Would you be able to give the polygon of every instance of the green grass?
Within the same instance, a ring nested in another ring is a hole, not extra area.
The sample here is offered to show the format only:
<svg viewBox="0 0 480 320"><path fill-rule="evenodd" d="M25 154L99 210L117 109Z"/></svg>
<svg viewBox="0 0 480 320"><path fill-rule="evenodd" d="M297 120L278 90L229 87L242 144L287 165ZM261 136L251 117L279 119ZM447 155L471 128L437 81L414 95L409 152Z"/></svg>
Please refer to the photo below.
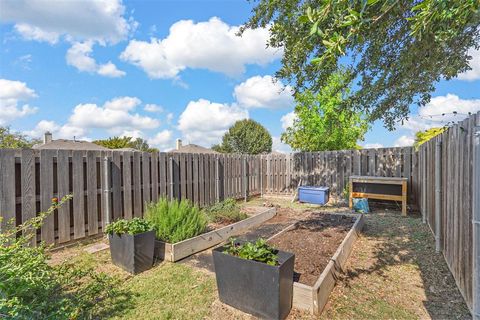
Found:
<svg viewBox="0 0 480 320"><path fill-rule="evenodd" d="M132 293L133 297L131 303L133 307L125 310L121 316L116 316L109 319L202 319L209 313L211 305L215 298L215 287L214 278L185 265L169 263L163 263L149 271L145 272L130 279L123 286Z"/></svg>

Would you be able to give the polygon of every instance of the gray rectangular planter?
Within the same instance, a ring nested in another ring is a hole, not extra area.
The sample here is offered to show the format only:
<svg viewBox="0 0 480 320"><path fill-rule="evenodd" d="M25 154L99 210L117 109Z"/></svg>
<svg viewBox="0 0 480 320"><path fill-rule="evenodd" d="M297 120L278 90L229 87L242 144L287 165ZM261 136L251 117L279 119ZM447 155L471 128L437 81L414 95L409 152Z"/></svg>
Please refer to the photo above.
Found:
<svg viewBox="0 0 480 320"><path fill-rule="evenodd" d="M109 235L110 251L113 264L114 264L133 274L136 274L142 272L151 268L153 264L154 252L155 231L150 231L134 235L126 234L119 235L117 234Z"/></svg>
<svg viewBox="0 0 480 320"><path fill-rule="evenodd" d="M255 316L266 319L285 319L288 315L292 306L293 286L294 254L281 251L277 251L279 266L273 266L256 261L243 259L238 257L223 253L224 247L220 247L213 250L213 256L218 290L220 301Z"/></svg>

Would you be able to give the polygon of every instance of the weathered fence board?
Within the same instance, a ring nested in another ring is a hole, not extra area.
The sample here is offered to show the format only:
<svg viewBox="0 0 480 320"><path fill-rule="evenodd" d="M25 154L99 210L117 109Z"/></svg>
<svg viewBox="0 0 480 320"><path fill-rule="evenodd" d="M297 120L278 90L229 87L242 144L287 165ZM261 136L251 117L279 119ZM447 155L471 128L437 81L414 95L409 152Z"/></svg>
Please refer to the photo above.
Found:
<svg viewBox="0 0 480 320"><path fill-rule="evenodd" d="M418 152L419 156L418 166L414 175L413 189L422 213L432 232L440 240L440 248L460 290L468 306L472 308L473 298L472 294L473 274L473 199L473 157L474 135L476 123L476 118L480 118L480 112L456 124L440 135L421 145ZM435 193L435 166L440 166L440 194ZM440 206L440 217L437 222L435 214L437 202ZM440 159L435 158L436 148L441 148ZM436 196L440 197L439 202L435 201ZM435 234L437 227L441 234Z"/></svg>

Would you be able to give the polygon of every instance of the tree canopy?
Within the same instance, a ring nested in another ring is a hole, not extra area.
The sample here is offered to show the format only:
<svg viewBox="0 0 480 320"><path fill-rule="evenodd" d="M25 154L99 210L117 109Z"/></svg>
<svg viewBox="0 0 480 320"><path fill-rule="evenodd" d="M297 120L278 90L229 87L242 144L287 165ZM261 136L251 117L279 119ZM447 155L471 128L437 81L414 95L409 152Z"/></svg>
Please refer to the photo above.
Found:
<svg viewBox="0 0 480 320"><path fill-rule="evenodd" d="M37 139L31 139L24 135L17 132L11 132L9 127L0 127L0 148L31 148L35 144L42 142Z"/></svg>
<svg viewBox="0 0 480 320"><path fill-rule="evenodd" d="M269 46L283 49L282 67L275 75L294 85L296 93L309 89L316 93L326 85L329 75L347 66L351 72L348 81L356 89L342 104L342 108L367 112L370 122L382 118L387 128L394 129L396 122L407 118L411 103L423 105L429 102L435 83L441 79L450 79L469 69L468 49L479 48L480 36L480 0L425 0L421 1L401 0L282 0L258 0L251 17L240 32L248 28L268 27L271 32Z"/></svg>
<svg viewBox="0 0 480 320"><path fill-rule="evenodd" d="M256 121L249 119L245 119L236 122L223 136L221 144L212 146L212 149L218 152L227 153L257 154L262 153L269 153L272 149L272 138L268 130Z"/></svg>
<svg viewBox="0 0 480 320"><path fill-rule="evenodd" d="M358 148L357 140L363 140L365 134L369 127L365 115L360 112L353 112L349 110L340 108L342 101L348 97L349 90L344 88L345 84L346 74L342 72L334 74L331 76L327 84L320 92L316 94L308 90L302 93L296 94L295 118L292 126L288 127L281 137L282 141L290 145L294 150L311 152L313 151L352 149Z"/></svg>
<svg viewBox="0 0 480 320"><path fill-rule="evenodd" d="M444 132L447 128L448 127L433 127L435 128L431 128L424 131L420 131L416 132L415 137L414 145L415 149L418 149L420 145L421 145L426 142L438 135Z"/></svg>
<svg viewBox="0 0 480 320"><path fill-rule="evenodd" d="M126 136L122 137L115 136L107 139L96 140L92 142L94 143L110 149L132 148L139 151L154 152L158 152L158 149L150 147L147 141L141 138L134 139Z"/></svg>

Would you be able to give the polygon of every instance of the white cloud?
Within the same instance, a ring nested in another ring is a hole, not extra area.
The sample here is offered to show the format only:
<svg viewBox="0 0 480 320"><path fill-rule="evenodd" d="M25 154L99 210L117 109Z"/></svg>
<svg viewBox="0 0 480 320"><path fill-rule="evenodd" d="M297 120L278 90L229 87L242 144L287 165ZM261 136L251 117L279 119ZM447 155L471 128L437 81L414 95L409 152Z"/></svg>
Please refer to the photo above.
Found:
<svg viewBox="0 0 480 320"><path fill-rule="evenodd" d="M268 28L247 29L241 37L236 36L240 26L230 26L216 17L212 17L209 21L196 23L191 20L180 20L172 25L168 36L163 39L151 38L150 42L135 40L131 40L129 44L120 57L125 60L141 68L152 78L178 78L178 74L186 68L203 69L219 72L232 76L237 76L243 73L247 64L265 65L281 57L282 52L277 49L265 47L269 36Z"/></svg>
<svg viewBox="0 0 480 320"><path fill-rule="evenodd" d="M197 101L190 101L181 115L180 115L178 128L182 133L185 141L202 145L209 146L215 143L219 143L222 136L227 130L232 125L238 120L248 118L248 111L241 109L236 106L211 102L205 99L201 99Z"/></svg>
<svg viewBox="0 0 480 320"><path fill-rule="evenodd" d="M383 148L384 146L383 144L379 143L365 143L363 147L367 149L372 148Z"/></svg>
<svg viewBox="0 0 480 320"><path fill-rule="evenodd" d="M94 43L91 41L86 41L84 42L77 42L72 45L72 47L67 50L66 57L67 64L73 66L82 72L96 73L103 76L112 77L121 77L126 74L124 71L118 70L116 66L110 61L106 64L98 65L95 60L91 55L93 48Z"/></svg>
<svg viewBox="0 0 480 320"><path fill-rule="evenodd" d="M155 113L160 113L164 111L162 106L154 104L146 104L144 108L145 111Z"/></svg>
<svg viewBox="0 0 480 320"><path fill-rule="evenodd" d="M45 132L48 131L52 133L54 139L71 139L75 138L81 140L91 140L86 137L85 138L86 130L83 128L71 126L70 124L60 125L53 121L41 120L36 125L33 130L27 131L22 132L30 137L37 138L42 138Z"/></svg>
<svg viewBox="0 0 480 320"><path fill-rule="evenodd" d="M234 95L240 106L247 108L281 108L293 106L293 90L291 86L284 86L280 81L276 81L272 76L267 75L265 76L255 76L248 79L235 87L234 91Z"/></svg>
<svg viewBox="0 0 480 320"><path fill-rule="evenodd" d="M414 142L414 140L413 136L412 136L402 135L404 136L400 136L396 141L395 140L394 147L401 147L408 146L412 146Z"/></svg>
<svg viewBox="0 0 480 320"><path fill-rule="evenodd" d="M14 23L16 31L29 40L47 41L54 44L62 36L75 41L92 40L104 43L116 43L126 38L130 32L136 28L137 24L134 20L124 17L125 9L121 0L99 0L65 1L35 0L26 1L10 0L2 0L0 14L0 21L10 23Z"/></svg>
<svg viewBox="0 0 480 320"><path fill-rule="evenodd" d="M473 57L472 58L469 62L470 68L472 69L460 74L457 78L461 80L472 81L480 79L480 50L471 49L468 54Z"/></svg>
<svg viewBox="0 0 480 320"><path fill-rule="evenodd" d="M103 106L91 103L76 105L68 121L69 126L77 128L83 128L87 130L94 129L105 129L111 134L119 135L126 131L149 129L156 129L160 124L159 120L144 116L137 113L133 113L134 109L142 102L138 98L132 97L118 97L106 102Z"/></svg>
<svg viewBox="0 0 480 320"><path fill-rule="evenodd" d="M126 75L126 72L125 72L121 70L117 69L116 65L110 61L105 64L99 66L97 72L100 75L114 78L118 77L122 77Z"/></svg>
<svg viewBox="0 0 480 320"><path fill-rule="evenodd" d="M139 98L135 97L130 97L127 96L123 97L118 97L106 102L104 105L104 108L112 110L116 110L129 111L134 109L141 104L141 100Z"/></svg>
<svg viewBox="0 0 480 320"><path fill-rule="evenodd" d="M280 137L272 136L272 150L278 152L284 153L288 153L292 152L292 150L290 146L286 144L281 141Z"/></svg>
<svg viewBox="0 0 480 320"><path fill-rule="evenodd" d="M173 144L173 134L171 130L165 130L158 132L155 136L149 139L148 138L148 143L152 146L159 148L161 150L163 150L171 148Z"/></svg>
<svg viewBox="0 0 480 320"><path fill-rule="evenodd" d="M19 33L24 39L29 40L33 40L41 42L47 42L51 44L56 44L59 39L59 34L55 32L51 32L45 31L37 27L27 24L21 23L14 26L17 33Z"/></svg>
<svg viewBox="0 0 480 320"><path fill-rule="evenodd" d="M296 117L295 112L291 111L293 112L290 112L281 117L282 128L285 130L293 125L293 123Z"/></svg>
<svg viewBox="0 0 480 320"><path fill-rule="evenodd" d="M20 107L18 105L19 101L23 101L37 97L35 91L27 86L26 83L19 81L15 81L4 79L0 79L0 125L4 125L13 120L22 117L35 113L38 109L27 104Z"/></svg>
<svg viewBox="0 0 480 320"><path fill-rule="evenodd" d="M432 98L428 104L418 110L418 114L411 117L401 125L398 127L410 130L414 133L421 130L426 130L432 127L439 127L463 120L463 119L467 118L469 113L475 113L480 111L480 99L462 99L456 95L452 94L448 94L445 96L440 96Z"/></svg>

